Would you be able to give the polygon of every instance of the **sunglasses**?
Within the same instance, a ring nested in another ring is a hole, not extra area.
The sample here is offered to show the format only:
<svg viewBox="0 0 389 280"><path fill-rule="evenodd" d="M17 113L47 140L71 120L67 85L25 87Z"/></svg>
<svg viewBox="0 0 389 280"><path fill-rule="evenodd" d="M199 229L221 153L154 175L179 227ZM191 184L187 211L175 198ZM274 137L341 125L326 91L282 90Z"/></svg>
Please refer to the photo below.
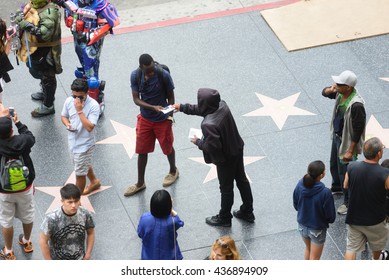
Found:
<svg viewBox="0 0 389 280"><path fill-rule="evenodd" d="M80 96L72 95L73 98L76 99L74 98L79 98L81 100L85 99L84 98L84 96Z"/></svg>

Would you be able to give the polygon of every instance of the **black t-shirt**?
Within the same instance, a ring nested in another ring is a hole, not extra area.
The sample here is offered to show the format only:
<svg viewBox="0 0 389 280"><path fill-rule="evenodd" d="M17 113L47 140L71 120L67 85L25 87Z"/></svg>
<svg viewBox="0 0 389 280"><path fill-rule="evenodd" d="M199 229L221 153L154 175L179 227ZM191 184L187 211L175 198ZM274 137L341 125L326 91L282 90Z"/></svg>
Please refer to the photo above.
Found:
<svg viewBox="0 0 389 280"><path fill-rule="evenodd" d="M342 136L343 129L344 125L344 115L347 108L345 108L347 107L338 103L340 103L338 100L336 107L335 116L333 122L334 131L337 135Z"/></svg>
<svg viewBox="0 0 389 280"><path fill-rule="evenodd" d="M389 174L389 169L383 167L378 164L372 164L364 162L352 162L347 166L347 171L349 179L349 204L346 219L347 224L366 226L376 225L383 221L386 217L386 195L385 182Z"/></svg>

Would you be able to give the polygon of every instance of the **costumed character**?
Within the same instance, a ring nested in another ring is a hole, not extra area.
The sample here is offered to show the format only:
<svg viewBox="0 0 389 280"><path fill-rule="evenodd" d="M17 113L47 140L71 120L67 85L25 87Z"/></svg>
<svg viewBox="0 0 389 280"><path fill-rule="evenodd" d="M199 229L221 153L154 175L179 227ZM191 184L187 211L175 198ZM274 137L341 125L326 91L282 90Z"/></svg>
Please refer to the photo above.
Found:
<svg viewBox="0 0 389 280"><path fill-rule="evenodd" d="M55 94L57 86L56 74L62 73L62 68L60 59L61 53L61 15L58 6L48 0L30 0L17 14L16 20L21 32L21 47L18 52L18 56L20 60L26 63L30 73L34 78L40 80L41 87L41 91L31 95L33 100L42 100L42 105L30 113L34 117L40 117L56 113L54 107Z"/></svg>
<svg viewBox="0 0 389 280"><path fill-rule="evenodd" d="M120 20L117 12L114 6L106 0L52 0L52 1L65 8L65 25L71 29L74 39L75 50L81 64L75 71L76 78L83 78L88 80L89 96L98 101L100 105L100 115L104 110L104 95L103 91L105 86L105 81L99 79L100 56L105 36L113 32L112 28L120 24Z"/></svg>

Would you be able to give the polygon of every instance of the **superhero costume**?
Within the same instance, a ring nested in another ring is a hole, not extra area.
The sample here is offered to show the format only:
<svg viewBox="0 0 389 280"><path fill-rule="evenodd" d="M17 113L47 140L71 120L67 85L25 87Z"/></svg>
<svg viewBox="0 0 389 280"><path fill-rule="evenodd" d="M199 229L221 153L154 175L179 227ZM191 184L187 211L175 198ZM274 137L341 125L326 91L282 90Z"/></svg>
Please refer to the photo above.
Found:
<svg viewBox="0 0 389 280"><path fill-rule="evenodd" d="M54 0L52 1L64 7L65 13L65 20L66 26L70 28L74 38L74 42L75 50L81 64L75 71L75 76L79 78L83 78L87 79L89 88L88 93L91 97L98 101L100 105L100 114L104 111L104 95L103 91L105 86L105 81L99 79L100 56L105 36L110 33L113 33L112 28L120 24L120 20L115 7L106 0L71 0L67 1L61 0Z"/></svg>

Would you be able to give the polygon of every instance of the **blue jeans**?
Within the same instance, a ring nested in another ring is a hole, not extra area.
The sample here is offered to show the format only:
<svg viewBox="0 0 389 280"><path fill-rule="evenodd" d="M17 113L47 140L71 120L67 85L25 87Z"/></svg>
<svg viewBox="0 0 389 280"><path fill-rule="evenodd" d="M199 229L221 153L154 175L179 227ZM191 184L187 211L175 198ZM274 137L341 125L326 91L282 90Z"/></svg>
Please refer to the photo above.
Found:
<svg viewBox="0 0 389 280"><path fill-rule="evenodd" d="M298 225L298 230L303 239L307 239L314 243L318 245L320 245L324 244L326 239L326 235L327 229L321 229L319 230L311 229L303 225L299 224Z"/></svg>
<svg viewBox="0 0 389 280"><path fill-rule="evenodd" d="M332 185L335 186L339 186L342 188L344 196L344 203L347 204L348 202L348 191L344 189L343 184L345 176L345 174L347 170L347 164L345 164L340 160L339 155L339 150L341 143L341 138L335 134L333 136L331 151L330 160L330 170L332 178Z"/></svg>

